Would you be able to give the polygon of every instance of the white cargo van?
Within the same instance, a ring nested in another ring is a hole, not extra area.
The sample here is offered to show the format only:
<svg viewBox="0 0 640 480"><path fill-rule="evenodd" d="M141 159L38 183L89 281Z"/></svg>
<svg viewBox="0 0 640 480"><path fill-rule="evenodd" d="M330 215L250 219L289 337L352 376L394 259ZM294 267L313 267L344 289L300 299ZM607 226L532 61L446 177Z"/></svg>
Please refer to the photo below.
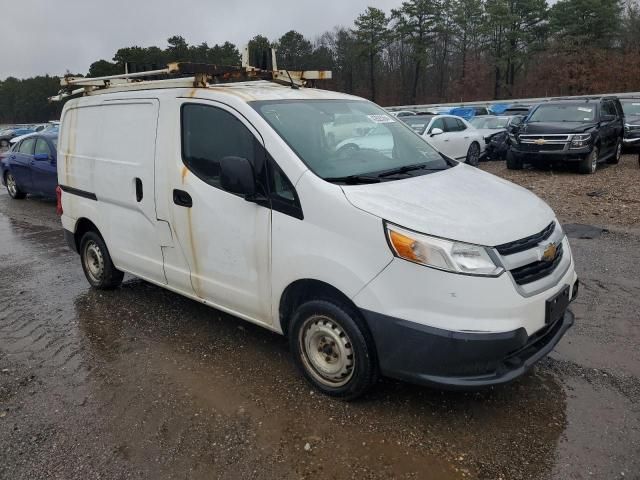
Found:
<svg viewBox="0 0 640 480"><path fill-rule="evenodd" d="M442 155L405 125L371 102L353 96L307 88L293 88L264 81L211 85L189 88L171 80L141 82L130 88L105 88L69 101L63 109L58 147L58 169L62 222L68 243L78 253L89 284L99 289L119 286L125 272L287 336L295 359L307 379L325 394L354 399L374 383L379 374L418 383L460 388L500 384L518 377L553 348L574 321L568 306L579 286L568 241L551 208L529 191ZM337 117L365 125L388 138L383 142L331 141L326 134Z"/></svg>

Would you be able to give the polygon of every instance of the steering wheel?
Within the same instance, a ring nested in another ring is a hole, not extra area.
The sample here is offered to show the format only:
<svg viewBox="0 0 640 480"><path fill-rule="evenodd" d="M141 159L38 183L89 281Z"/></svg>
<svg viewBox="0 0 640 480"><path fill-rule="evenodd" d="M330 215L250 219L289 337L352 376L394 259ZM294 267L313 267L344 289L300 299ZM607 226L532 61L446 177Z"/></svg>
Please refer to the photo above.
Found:
<svg viewBox="0 0 640 480"><path fill-rule="evenodd" d="M356 152L360 150L360 148L357 144L351 143L347 143L336 150L336 155L339 156L345 153L350 152Z"/></svg>

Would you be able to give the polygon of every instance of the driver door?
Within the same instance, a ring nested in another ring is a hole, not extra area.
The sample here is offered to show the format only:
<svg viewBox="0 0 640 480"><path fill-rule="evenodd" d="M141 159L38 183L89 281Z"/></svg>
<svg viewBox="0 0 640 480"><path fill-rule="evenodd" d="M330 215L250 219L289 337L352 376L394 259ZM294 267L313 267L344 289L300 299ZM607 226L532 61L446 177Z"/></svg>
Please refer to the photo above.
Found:
<svg viewBox="0 0 640 480"><path fill-rule="evenodd" d="M271 208L223 190L220 177L220 159L227 157L240 157L248 159L256 172L263 170L266 155L261 138L248 122L225 105L214 102L189 102L181 104L181 125L182 159L178 161L183 167L170 178L170 223L190 270L191 285L196 295L207 302L248 319L264 323L270 319L271 305L270 259L271 249Z"/></svg>
<svg viewBox="0 0 640 480"><path fill-rule="evenodd" d="M451 134L447 131L444 120L444 117L435 118L428 130L427 140L440 152L449 157L455 158L454 146L451 141ZM435 128L443 129L443 133L437 134L432 133Z"/></svg>

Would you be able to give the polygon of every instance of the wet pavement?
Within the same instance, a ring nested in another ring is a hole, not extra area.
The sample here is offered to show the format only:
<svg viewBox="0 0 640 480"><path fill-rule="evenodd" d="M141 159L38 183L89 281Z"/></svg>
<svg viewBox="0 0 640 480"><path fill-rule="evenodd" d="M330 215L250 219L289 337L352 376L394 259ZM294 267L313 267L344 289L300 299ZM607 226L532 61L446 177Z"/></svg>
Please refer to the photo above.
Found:
<svg viewBox="0 0 640 480"><path fill-rule="evenodd" d="M88 288L77 256L65 247L53 202L35 198L13 202L3 190L0 194L0 479L185 478L332 478L525 479L640 479L640 274L640 227L611 227L592 238L573 238L571 242L583 287L573 307L577 322L550 357L514 384L475 393L450 393L384 380L366 398L349 404L314 393L293 367L285 338L129 276L115 292L99 292Z"/></svg>

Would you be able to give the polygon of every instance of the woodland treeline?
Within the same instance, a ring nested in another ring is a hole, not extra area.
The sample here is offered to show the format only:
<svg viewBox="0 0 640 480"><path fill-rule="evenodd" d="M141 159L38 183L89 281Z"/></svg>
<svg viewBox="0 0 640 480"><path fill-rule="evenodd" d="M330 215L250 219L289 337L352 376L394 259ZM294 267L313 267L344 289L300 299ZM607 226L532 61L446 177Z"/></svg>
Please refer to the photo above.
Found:
<svg viewBox="0 0 640 480"><path fill-rule="evenodd" d="M640 91L640 0L560 0L551 5L545 0L409 0L388 12L369 6L350 26L339 26L311 40L293 29L276 39L257 34L250 42L250 48L274 47L278 49L278 67L291 69L331 69L334 78L323 87L367 97L383 105L448 102L540 96L574 95L601 92ZM210 46L206 43L191 46L181 35L168 38L166 48L133 46L119 49L111 60L98 60L90 65L87 76L97 76L122 73L126 62L149 68L160 67L171 61L188 61L232 65L241 63L238 47L229 42ZM8 78L0 82L0 123L42 121L54 118L59 114L60 105L49 105L45 99L59 89L58 77L43 76L26 79Z"/></svg>

